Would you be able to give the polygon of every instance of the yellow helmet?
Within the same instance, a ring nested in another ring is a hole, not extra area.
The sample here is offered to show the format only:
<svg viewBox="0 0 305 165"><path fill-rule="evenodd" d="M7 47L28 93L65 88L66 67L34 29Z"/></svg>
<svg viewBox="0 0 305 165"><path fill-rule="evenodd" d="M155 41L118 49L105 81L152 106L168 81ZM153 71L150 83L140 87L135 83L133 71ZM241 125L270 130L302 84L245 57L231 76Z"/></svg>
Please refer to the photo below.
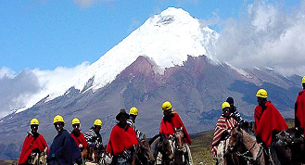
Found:
<svg viewBox="0 0 305 165"><path fill-rule="evenodd" d="M169 101L165 101L162 105L162 110L164 111L171 110L172 106L170 102Z"/></svg>
<svg viewBox="0 0 305 165"><path fill-rule="evenodd" d="M53 120L53 124L55 124L57 122L63 122L64 124L64 120L62 116L58 115L56 115Z"/></svg>
<svg viewBox="0 0 305 165"><path fill-rule="evenodd" d="M305 75L302 79L302 84L305 84Z"/></svg>
<svg viewBox="0 0 305 165"><path fill-rule="evenodd" d="M78 118L74 118L72 121L72 125L76 124L80 124L80 120Z"/></svg>
<svg viewBox="0 0 305 165"><path fill-rule="evenodd" d="M227 102L223 102L222 106L222 110L225 108L230 108L230 104Z"/></svg>
<svg viewBox="0 0 305 165"><path fill-rule="evenodd" d="M39 123L38 119L34 118L32 120L31 118L30 125L39 125Z"/></svg>
<svg viewBox="0 0 305 165"><path fill-rule="evenodd" d="M94 125L97 126L102 126L102 121L100 119L96 119L94 122Z"/></svg>
<svg viewBox="0 0 305 165"><path fill-rule="evenodd" d="M256 97L263 98L267 98L267 91L264 89L259 89L257 92Z"/></svg>
<svg viewBox="0 0 305 165"><path fill-rule="evenodd" d="M132 114L133 115L138 115L138 111L136 107L132 107L129 112L129 116L130 115Z"/></svg>

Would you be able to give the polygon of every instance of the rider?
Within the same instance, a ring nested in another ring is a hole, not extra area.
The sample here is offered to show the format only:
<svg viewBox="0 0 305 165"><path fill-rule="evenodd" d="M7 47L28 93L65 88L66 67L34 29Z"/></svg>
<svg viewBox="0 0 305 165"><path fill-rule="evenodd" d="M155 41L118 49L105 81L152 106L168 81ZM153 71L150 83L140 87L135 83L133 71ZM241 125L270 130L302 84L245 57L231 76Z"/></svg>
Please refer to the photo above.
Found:
<svg viewBox="0 0 305 165"><path fill-rule="evenodd" d="M44 149L48 149L46 151L48 154L49 150L47 144L43 136L36 131L38 131L39 123L38 119L34 118L30 121L31 132L28 132L28 133L24 141L23 145L19 159L18 164L27 164L27 162L26 162L32 151L33 151L36 149L37 149L41 152L46 150Z"/></svg>
<svg viewBox="0 0 305 165"><path fill-rule="evenodd" d="M242 123L243 121L243 120L240 114L237 110L236 106L234 106L234 99L232 97L228 97L226 100L226 103L227 101L230 105L230 114L231 112L233 117L238 123Z"/></svg>
<svg viewBox="0 0 305 165"><path fill-rule="evenodd" d="M254 115L255 121L255 127L254 127L257 140L258 141L262 141L264 146L268 149L269 155L270 160L273 161L277 162L278 159L277 154L272 142L273 142L277 133L288 128L288 127L284 119L280 113L271 102L272 101L267 101L267 91L264 89L259 89L256 94L258 104L255 109Z"/></svg>
<svg viewBox="0 0 305 165"><path fill-rule="evenodd" d="M73 129L71 133L71 135L77 144L81 152L85 149L86 149L88 145L87 144L86 140L83 134L82 132L81 134L80 124L81 124L79 119L78 118L74 118L72 121L72 125Z"/></svg>
<svg viewBox="0 0 305 165"><path fill-rule="evenodd" d="M88 147L93 148L95 151L100 152L104 147L102 141L102 137L100 133L99 133L101 129L102 125L102 121L100 119L96 119L93 124L93 125L89 130L89 131L84 134L86 135L84 135L88 144Z"/></svg>
<svg viewBox="0 0 305 165"><path fill-rule="evenodd" d="M129 114L130 118L128 120L127 118L127 123L131 126L132 126L135 131L136 134L138 139L143 139L144 134L137 129L135 125L135 120L138 114L138 109L136 107L132 107L129 112Z"/></svg>
<svg viewBox="0 0 305 165"><path fill-rule="evenodd" d="M189 144L193 143L192 142L186 129L178 113L172 108L172 104L168 101L165 101L162 105L163 115L164 115L161 121L160 128L160 133L164 133L167 137L173 136L175 132L175 128L176 129L182 128L184 135L184 141Z"/></svg>
<svg viewBox="0 0 305 165"><path fill-rule="evenodd" d="M288 127L284 119L280 113L271 102L272 101L267 101L267 91L264 89L259 89L256 95L258 104L255 109L254 117L255 119L255 133L258 138L263 141L267 148L270 144L276 133L283 130L287 129Z"/></svg>
<svg viewBox="0 0 305 165"><path fill-rule="evenodd" d="M303 90L299 92L297 99L295 103L295 127L299 129L301 133L305 133L304 130L305 132L305 75L302 79L302 84Z"/></svg>
<svg viewBox="0 0 305 165"><path fill-rule="evenodd" d="M126 113L125 109L121 109L119 113L116 117L116 119L120 122L114 126L111 132L109 140L107 147L107 152L114 156L112 160L112 164L118 164L126 162L124 163L130 164L132 160L131 161L131 156L134 149L134 147L138 142L136 134L133 128L128 124L127 123L127 119L129 119L129 115Z"/></svg>
<svg viewBox="0 0 305 165"><path fill-rule="evenodd" d="M48 162L49 165L56 165L61 164L70 165L75 163L79 164L82 162L81 158L81 154L79 149L75 141L64 127L65 123L63 117L59 115L56 115L53 120L53 123L58 133L55 137L52 144L51 143L50 151L47 156Z"/></svg>
<svg viewBox="0 0 305 165"><path fill-rule="evenodd" d="M227 102L223 102L222 107L222 111L223 111L216 124L216 127L214 131L213 139L212 143L212 147L211 151L215 159L217 158L217 154L221 154L216 152L219 150L218 149L218 147L221 141L226 139L226 138L229 134L229 133L235 125L236 124L238 123L234 117L232 112L230 112L230 104Z"/></svg>
<svg viewBox="0 0 305 165"><path fill-rule="evenodd" d="M182 131L184 134L184 136L183 141L186 143L191 144L192 142L186 129L179 115L172 106L172 105L169 101L165 101L162 105L163 117L161 120L160 129L160 134L165 134L168 139L169 139L170 145L172 148L172 150L174 150L173 141L173 137L176 131L182 129ZM184 144L181 149L183 152L184 150L187 152L189 161L192 165L192 159L190 151L188 145L186 148ZM159 152L158 151L157 158L157 164L161 164L163 155ZM175 156L172 154L168 156L171 159Z"/></svg>

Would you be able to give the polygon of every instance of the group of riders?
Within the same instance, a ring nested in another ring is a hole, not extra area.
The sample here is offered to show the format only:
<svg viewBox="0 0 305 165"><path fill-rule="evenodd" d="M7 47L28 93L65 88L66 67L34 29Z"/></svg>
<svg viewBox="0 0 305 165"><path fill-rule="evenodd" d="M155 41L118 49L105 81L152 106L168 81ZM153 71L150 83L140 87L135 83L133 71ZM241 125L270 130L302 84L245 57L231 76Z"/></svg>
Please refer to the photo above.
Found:
<svg viewBox="0 0 305 165"><path fill-rule="evenodd" d="M27 135L24 141L20 156L17 164L33 164L33 157L37 156L37 154L44 152L46 156L46 163L52 165L61 165L82 164L86 161L97 162L94 158L96 155L89 153L94 153L98 155L101 152L106 153L107 157L110 162L104 163L116 165L123 164L133 164L132 159L131 158L137 144L144 138L146 138L144 134L136 128L135 121L138 114L138 110L136 107L132 107L128 114L125 109L120 109L119 113L117 114L116 119L118 122L112 129L108 143L105 148L103 144L100 132L102 126L102 122L99 118L95 120L92 127L87 132L83 134L80 129L81 123L78 118L74 118L71 123L73 128L70 134L64 127L65 123L64 119L61 115L56 115L53 120L54 127L58 132L49 148L43 136L38 132L39 122L35 117L30 122L31 131ZM169 101L165 101L162 105L162 110L164 115L161 121L160 128L160 134L164 135L168 138L172 138L178 128L183 132L185 145L192 143L188 133L179 115L174 109ZM159 152L157 156L161 156ZM160 164L163 162L156 162Z"/></svg>
<svg viewBox="0 0 305 165"><path fill-rule="evenodd" d="M134 151L134 146L138 144L140 140L144 138L144 134L136 128L135 123L138 112L137 107L132 107L128 114L124 108L120 110L116 117L117 123L112 129L107 147L104 147L100 133L102 122L100 119L96 119L92 127L85 134L81 133L81 124L78 118L72 119L72 125L73 129L70 133L64 129L65 122L62 116L58 115L54 117L53 123L58 133L49 148L43 136L37 132L39 125L38 119L34 118L30 121L31 132L28 133L24 141L18 164L29 164L29 159L34 150L41 152L46 152L47 156L47 163L51 165L62 164L60 165L82 164L84 159L92 160L94 158L88 156L89 151L101 152L103 149L111 159L110 163L115 165L120 164L131 164L131 156ZM253 127L253 131L256 137L257 142L262 144L269 155L270 159L277 157L275 150L273 146L276 134L288 128L286 122L280 113L272 103L267 99L268 95L266 89L259 89L256 94L258 104L254 111L254 116L255 122ZM224 150L223 143L230 135L231 130L239 124L245 122L234 105L234 98L228 97L221 107L223 112L217 121L214 133L211 152L216 160L224 155ZM165 101L162 105L163 117L160 126L160 134L164 135L168 139L172 139L178 129L184 133L183 144L191 144L192 142L186 129L178 113L173 109L172 105L169 101ZM305 121L305 75L302 79L302 84L303 90L299 92L295 105L295 128L302 134L304 133ZM162 157L159 151L156 158ZM156 161L156 165L163 163ZM221 162L216 163L221 164Z"/></svg>
<svg viewBox="0 0 305 165"><path fill-rule="evenodd" d="M280 164L281 162L276 162L275 159L279 160L277 159L282 155L279 155L274 146L275 145L276 137L278 133L284 131L289 127L281 114L278 110L267 98L267 91L264 89L259 89L256 94L258 104L254 110L254 124L251 130L254 134L256 138L257 143L261 144L267 153L270 164ZM222 159L227 152L226 141L230 136L230 133L233 128L244 123L245 122L241 117L234 105L234 100L232 97L228 97L226 101L222 105L222 113L217 122L213 138L211 151L217 164L224 164L223 159ZM302 90L298 94L295 104L295 129L300 135L303 134L301 137L304 144L305 112L305 75L302 79Z"/></svg>

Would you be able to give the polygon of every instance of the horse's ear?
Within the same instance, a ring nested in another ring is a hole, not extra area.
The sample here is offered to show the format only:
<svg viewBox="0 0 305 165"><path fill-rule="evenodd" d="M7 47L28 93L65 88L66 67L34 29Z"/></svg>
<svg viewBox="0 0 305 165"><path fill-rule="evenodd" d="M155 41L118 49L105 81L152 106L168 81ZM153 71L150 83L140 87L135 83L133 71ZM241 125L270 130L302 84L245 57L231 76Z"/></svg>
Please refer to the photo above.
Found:
<svg viewBox="0 0 305 165"><path fill-rule="evenodd" d="M146 135L144 134L143 136L143 140L146 140Z"/></svg>
<svg viewBox="0 0 305 165"><path fill-rule="evenodd" d="M45 153L47 153L47 149L49 148L45 147L44 152Z"/></svg>
<svg viewBox="0 0 305 165"><path fill-rule="evenodd" d="M241 126L240 124L236 124L237 131L238 130L240 130Z"/></svg>

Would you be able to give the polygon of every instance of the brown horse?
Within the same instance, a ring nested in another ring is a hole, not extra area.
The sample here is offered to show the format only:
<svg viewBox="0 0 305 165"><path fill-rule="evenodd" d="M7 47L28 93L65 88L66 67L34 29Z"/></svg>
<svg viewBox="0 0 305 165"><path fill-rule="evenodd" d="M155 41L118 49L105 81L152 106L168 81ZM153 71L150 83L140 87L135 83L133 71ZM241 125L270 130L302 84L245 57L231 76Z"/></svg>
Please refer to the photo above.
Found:
<svg viewBox="0 0 305 165"><path fill-rule="evenodd" d="M47 148L46 148L42 151L37 150L39 149L34 149L31 153L27 161L27 164L38 165L46 165L47 163L47 153L46 155Z"/></svg>
<svg viewBox="0 0 305 165"><path fill-rule="evenodd" d="M133 163L135 163L137 165L150 165L154 164L155 160L155 159L150 146L148 142L146 140L146 136L144 135L143 139L138 139L138 143L136 147L135 146L135 150L133 158Z"/></svg>
<svg viewBox="0 0 305 165"><path fill-rule="evenodd" d="M100 155L104 152L105 148L102 146L98 146L100 147L88 147L88 148L83 150L81 155L84 160L93 162L94 163L98 163L100 159Z"/></svg>
<svg viewBox="0 0 305 165"><path fill-rule="evenodd" d="M169 140L167 139L165 134L159 134L155 136L149 141L149 142L152 152L156 161L156 164L158 164L160 163L164 165L172 164L173 162L174 155L170 144Z"/></svg>
<svg viewBox="0 0 305 165"><path fill-rule="evenodd" d="M184 136L183 129L182 127L180 128L175 128L174 141L174 164L179 164L177 165L184 164L193 164L191 154L188 146L184 142Z"/></svg>
<svg viewBox="0 0 305 165"><path fill-rule="evenodd" d="M229 141L229 149L228 147L229 152L234 153L238 156L238 159L232 159L235 161L234 164L248 164L248 162L252 164L256 164L263 165L267 164L267 160L266 162L267 157L266 153L262 145L258 143L257 144L256 137L252 135L240 127L240 125L237 125L236 127L232 129L231 134ZM241 160L242 158L244 161L243 163Z"/></svg>
<svg viewBox="0 0 305 165"><path fill-rule="evenodd" d="M305 161L305 156L304 158L305 152L304 139L301 135L301 131L295 128L289 128L276 134L275 142L276 151L280 153L281 155L279 159L280 161L281 162L289 160L291 161L287 162L283 162L287 164L299 165L303 163L304 165ZM290 151L292 152L287 152Z"/></svg>

